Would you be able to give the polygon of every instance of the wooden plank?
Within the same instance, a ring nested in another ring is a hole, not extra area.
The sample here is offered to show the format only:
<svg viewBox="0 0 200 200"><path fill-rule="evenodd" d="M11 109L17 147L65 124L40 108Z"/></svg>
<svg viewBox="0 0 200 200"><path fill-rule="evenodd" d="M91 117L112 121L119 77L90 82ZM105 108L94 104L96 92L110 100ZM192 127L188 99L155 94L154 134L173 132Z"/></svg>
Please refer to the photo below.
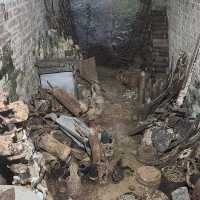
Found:
<svg viewBox="0 0 200 200"><path fill-rule="evenodd" d="M38 146L42 149L46 151L54 156L55 156L63 161L66 161L68 158L71 152L71 148L66 145L63 144L57 140L52 136L48 134L49 135L43 135L40 139L38 143Z"/></svg>
<svg viewBox="0 0 200 200"><path fill-rule="evenodd" d="M57 59L49 59L37 60L35 64L36 67L57 67L62 66L68 64L79 64L79 60L75 59L71 59L67 58L60 59L56 58Z"/></svg>
<svg viewBox="0 0 200 200"><path fill-rule="evenodd" d="M79 102L71 95L62 89L55 89L55 87L52 91L52 95L68 110L75 116L80 116L80 115L82 112L81 106Z"/></svg>
<svg viewBox="0 0 200 200"><path fill-rule="evenodd" d="M78 69L80 64L80 61L75 59L71 59L66 58L62 59L48 59L40 60L36 61L35 65L38 69L38 73L41 75L42 74L55 73L71 71L74 71L74 69Z"/></svg>
<svg viewBox="0 0 200 200"><path fill-rule="evenodd" d="M39 75L48 74L56 73L67 72L72 72L73 70L73 64L72 66L60 67L55 67L47 68L49 67L45 68L43 67L38 69L38 71Z"/></svg>

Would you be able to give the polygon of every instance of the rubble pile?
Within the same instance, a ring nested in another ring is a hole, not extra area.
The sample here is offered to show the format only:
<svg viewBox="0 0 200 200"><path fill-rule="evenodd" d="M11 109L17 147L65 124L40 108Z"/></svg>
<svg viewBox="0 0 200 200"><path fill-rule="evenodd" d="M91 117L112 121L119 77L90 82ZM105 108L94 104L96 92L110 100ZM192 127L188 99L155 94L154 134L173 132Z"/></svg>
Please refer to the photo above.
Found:
<svg viewBox="0 0 200 200"><path fill-rule="evenodd" d="M137 98L136 99L138 104L141 106L144 104L149 103L155 99L156 99L158 95L162 92L165 87L167 83L167 78L166 74L155 72L150 72L146 70L145 70L138 69L133 71L127 70L120 70L120 71L116 73L116 79L119 81L129 89L131 90L135 90L136 89L137 94Z"/></svg>
<svg viewBox="0 0 200 200"><path fill-rule="evenodd" d="M1 133L0 138L1 142L0 149L0 153L1 159L6 160L3 162L5 166L1 166L1 168L7 169L8 175L4 173L0 175L5 179L1 183L2 185L11 184L18 186L19 185L25 185L33 189L36 195L34 199L45 199L47 194L47 188L45 180L41 179L43 172L43 165L44 159L42 154L36 150L32 140L31 139L29 130L26 128L25 123L28 120L29 112L28 106L21 101L17 101L9 104L6 104L5 98L1 94L0 101L0 131ZM15 187L8 187L7 185L7 189L12 189ZM4 188L1 188L0 191L5 190ZM21 190L17 187L16 190ZM12 175L14 177L9 177Z"/></svg>
<svg viewBox="0 0 200 200"><path fill-rule="evenodd" d="M1 141L0 150L0 155L6 162L2 165L8 170L9 178L2 172L2 185L6 185L6 187L0 187L0 191L2 195L15 195L16 199L22 191L26 188L28 197L24 196L25 199L41 200L50 199L75 199L81 195L83 181L102 184L106 184L112 181L117 182L123 178L118 174L119 163L113 159L114 150L113 146L114 142L112 135L98 125L95 121L103 110L104 101L97 75L95 59L91 58L86 60L82 60L77 47L70 38L66 39L62 36L58 37L57 33L50 29L42 38L37 51L37 61L36 66L38 69L39 75L56 73L69 72L73 74L72 78L75 83L75 91L67 91L68 84L63 87L59 87L50 81L46 81L47 89L42 84L37 94L26 104L22 101L17 101L12 103L8 103L2 94L0 100L0 137ZM64 188L62 192L55 189L56 183L60 184L60 190ZM12 190L9 194L10 188Z"/></svg>
<svg viewBox="0 0 200 200"><path fill-rule="evenodd" d="M21 185L32 188L34 192L41 193L42 199L46 199L49 192L47 185L48 179L48 175L57 170L64 164L63 174L58 178L63 179L67 178L68 194L75 196L79 194L76 187L81 188L81 179L91 180L103 184L107 183L111 178L116 163L113 160L113 140L111 135L99 127L85 116L81 119L80 117L87 114L82 109L78 100L70 94L60 89L53 88L52 90L41 89L39 94L31 101L29 107L21 101L14 102L6 105L1 100L0 115L1 125L0 130L1 134L0 136L1 140L0 155L6 158L6 165L13 174L12 181L12 185Z"/></svg>
<svg viewBox="0 0 200 200"><path fill-rule="evenodd" d="M45 90L41 90L41 94L34 98L30 106L32 111L29 118L28 127L30 131L32 139L40 152L45 152L45 156L48 154L49 159L53 159L55 166L50 166L47 170L54 170L61 161L66 163L65 171L61 178L67 174L67 168L71 175L68 177L70 184L66 184L72 189L68 189L73 191L75 186L70 183L81 185L80 180L82 179L91 180L103 184L108 183L109 179L114 171L115 163L113 160L113 140L112 136L96 124L94 120L90 120L87 115L87 111L82 110L78 100L70 94L65 91L59 92L62 89L54 89L51 91ZM51 103L56 98L58 105L60 102L64 109L56 111L55 113L56 107ZM37 106L38 102L48 102L49 109L45 109ZM42 95L44 92L52 94L50 100L48 94ZM77 173L79 175L75 182L73 177L77 177ZM76 176L74 176L74 170L76 170ZM40 112L41 109L47 112ZM75 192L69 191L67 193L73 193ZM71 166L72 170L73 174L71 174ZM48 95L48 98L43 98Z"/></svg>
<svg viewBox="0 0 200 200"><path fill-rule="evenodd" d="M183 92L186 88L189 74L193 64L194 64L194 59L189 63L186 53L182 52L177 62L175 70L169 74L168 80L168 84L164 91L156 98L148 104L145 105L141 118L142 119L139 125L135 128L131 134L132 136L137 135L141 135L141 141L138 147L137 156L138 160L147 165L157 166L162 171L162 179L160 188L174 200L181 199L187 200L188 199L196 199L199 194L197 191L200 172L200 168L199 151L200 145L199 141L200 137L199 127L200 123L200 115L195 118L191 116L187 108L183 103L185 93ZM197 53L195 49L194 54Z"/></svg>

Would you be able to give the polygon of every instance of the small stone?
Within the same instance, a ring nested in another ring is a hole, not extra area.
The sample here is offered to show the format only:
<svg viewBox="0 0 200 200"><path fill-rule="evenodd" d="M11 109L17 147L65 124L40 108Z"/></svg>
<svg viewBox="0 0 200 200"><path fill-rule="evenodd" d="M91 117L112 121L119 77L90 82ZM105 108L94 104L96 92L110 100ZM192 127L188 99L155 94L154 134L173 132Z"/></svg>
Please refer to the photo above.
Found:
<svg viewBox="0 0 200 200"><path fill-rule="evenodd" d="M139 168L136 173L136 178L139 183L150 188L158 188L160 184L161 178L161 174L160 170L157 169L157 168L150 166L143 166Z"/></svg>
<svg viewBox="0 0 200 200"><path fill-rule="evenodd" d="M183 187L179 188L173 192L172 193L172 200L190 200L189 191L188 193L188 188L186 187Z"/></svg>
<svg viewBox="0 0 200 200"><path fill-rule="evenodd" d="M128 187L130 191L134 191L135 190L135 186L133 185L131 185Z"/></svg>

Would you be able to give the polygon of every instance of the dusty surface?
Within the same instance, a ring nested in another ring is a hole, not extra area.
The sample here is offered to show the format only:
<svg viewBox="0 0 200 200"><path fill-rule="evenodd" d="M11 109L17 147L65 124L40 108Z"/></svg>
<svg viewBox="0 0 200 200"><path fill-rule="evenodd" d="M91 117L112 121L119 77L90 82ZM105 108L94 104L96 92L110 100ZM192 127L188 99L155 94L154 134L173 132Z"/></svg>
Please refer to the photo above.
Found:
<svg viewBox="0 0 200 200"><path fill-rule="evenodd" d="M98 123L106 130L112 134L115 140L115 157L122 158L127 165L134 168L138 164L136 161L134 156L136 148L136 142L132 138L127 135L130 133L134 127L136 123L135 119L136 113L136 105L137 91L128 89L119 82L116 78L116 70L109 68L99 67L98 70L99 79L102 87L104 91L105 104L105 108L101 118ZM129 161L129 164L126 162Z"/></svg>
<svg viewBox="0 0 200 200"><path fill-rule="evenodd" d="M135 119L136 111L136 91L128 89L119 82L116 78L116 70L112 69L113 68L98 67L98 74L102 89L103 89L103 95L105 99L105 107L104 111L101 117L96 121L100 126L113 135L114 141L115 154L114 156L115 160L122 159L123 166L126 167L124 179L118 184L113 184L111 179L108 185L100 185L93 182L89 183L82 183L81 191L80 192L80 196L73 199L74 200L116 200L120 195L129 191L134 188L133 178L136 170L141 164L135 159L135 155L137 146L137 142L132 138L127 135L132 130L136 123ZM67 199L67 187L68 183L64 181L63 182L55 179L54 175L51 175L54 177L52 181L49 182L49 188L56 200Z"/></svg>
<svg viewBox="0 0 200 200"><path fill-rule="evenodd" d="M131 169L126 172L124 180L117 184L109 183L111 184L103 186L95 185L90 185L85 189L84 194L80 200L115 200L122 194L129 191L133 183L133 179L134 173L133 173L141 164L136 160L134 155L136 150L136 142L132 138L128 137L128 133L131 131L135 124L134 117L136 113L135 109L136 93L135 91L131 91L125 87L115 78L116 70L110 68L98 67L98 74L101 85L104 91L105 103L105 108L104 112L98 122L103 128L112 134L115 140L115 158L118 159L122 158L123 166L127 167Z"/></svg>

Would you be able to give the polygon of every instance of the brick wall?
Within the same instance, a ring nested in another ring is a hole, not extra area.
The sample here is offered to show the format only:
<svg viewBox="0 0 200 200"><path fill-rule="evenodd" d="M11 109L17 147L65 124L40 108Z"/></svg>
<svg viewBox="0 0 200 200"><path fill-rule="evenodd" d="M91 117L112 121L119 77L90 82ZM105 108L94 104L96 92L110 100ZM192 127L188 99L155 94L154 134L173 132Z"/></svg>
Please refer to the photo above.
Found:
<svg viewBox="0 0 200 200"><path fill-rule="evenodd" d="M168 7L169 29L169 37L170 55L170 59L173 55L174 59L174 62L176 62L180 51L184 51L191 57L194 48L199 34L200 34L200 27L199 23L200 15L200 0L168 0ZM200 90L199 86L200 78L200 63L198 58L192 78L192 82L190 86L190 89L187 96L187 102L192 111L195 116L197 112L200 113Z"/></svg>
<svg viewBox="0 0 200 200"><path fill-rule="evenodd" d="M10 96L14 98L17 96L21 96L27 99L32 94L36 91L38 84L38 79L37 74L34 69L33 65L35 61L34 52L36 45L38 42L39 34L45 30L45 9L43 4L43 0L0 0L0 52L2 53L4 48L10 46L11 61L7 62L3 61L3 57L9 58L9 56L1 56L0 63L0 88L10 92Z"/></svg>

